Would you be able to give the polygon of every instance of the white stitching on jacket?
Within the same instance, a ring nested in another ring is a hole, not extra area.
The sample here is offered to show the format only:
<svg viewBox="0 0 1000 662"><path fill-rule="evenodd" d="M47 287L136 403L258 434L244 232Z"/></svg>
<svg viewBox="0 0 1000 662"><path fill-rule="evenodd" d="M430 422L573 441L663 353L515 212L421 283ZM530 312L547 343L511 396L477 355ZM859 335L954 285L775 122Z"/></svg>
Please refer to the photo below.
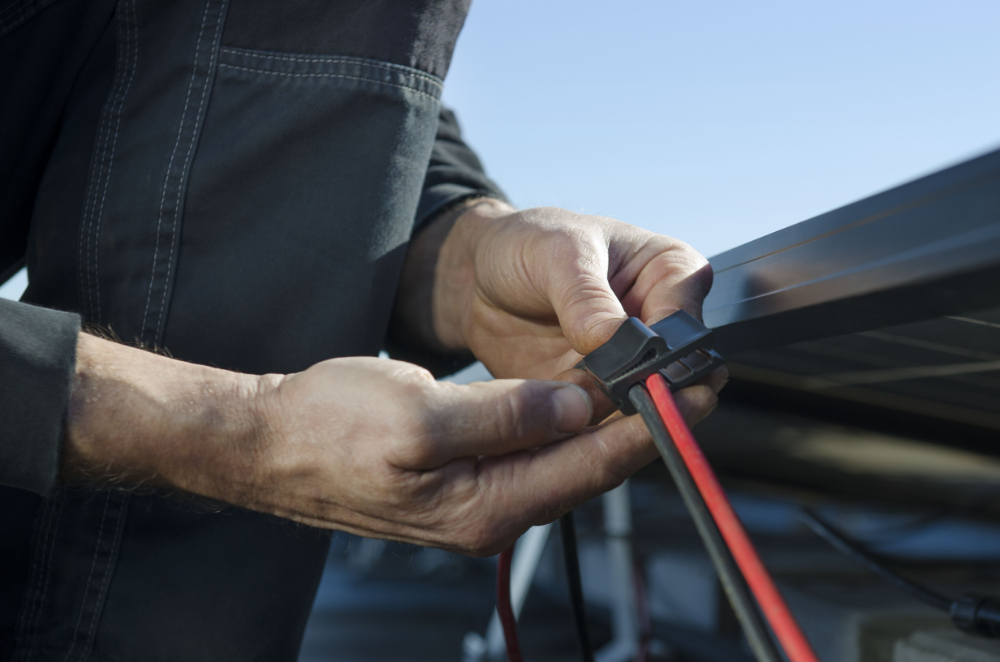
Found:
<svg viewBox="0 0 1000 662"><path fill-rule="evenodd" d="M131 0L132 18L132 38L129 47L129 77L121 94L114 114L115 118L115 126L108 161L107 175L104 181L100 204L92 220L94 224L93 253L93 267L94 277L93 290L96 300L96 306L91 312L95 322L100 322L100 290L99 267L99 241L101 221L112 172L124 103L131 86L137 68L138 56L138 24L136 6L136 0Z"/></svg>
<svg viewBox="0 0 1000 662"><path fill-rule="evenodd" d="M80 306L85 315L99 322L100 306L97 270L100 220L110 179L120 125L121 112L136 69L138 50L138 27L133 0L131 27L128 18L128 8L125 2L119 4L117 19L119 45L113 85L101 114L94 160L85 196L78 252L80 288ZM100 210L96 209L98 188L103 188ZM109 146L109 137L113 120L115 124L113 145ZM122 73L129 69L128 79L123 86ZM97 308L93 306L95 292ZM130 26L133 33L130 40ZM91 265L94 273L91 277Z"/></svg>
<svg viewBox="0 0 1000 662"><path fill-rule="evenodd" d="M127 511L127 506L129 498L129 494L119 494L121 501L117 517L115 521L115 532L112 541L107 565L100 589L97 595L97 602L101 603L114 569L111 562L115 555L115 551L118 547L123 529L122 521ZM85 659L92 648L94 636L102 609L95 606L91 624L85 642L84 648L81 652L80 658L81 662Z"/></svg>
<svg viewBox="0 0 1000 662"><path fill-rule="evenodd" d="M21 635L24 641L25 653L22 657L23 662L28 662L33 656L35 650L30 639L32 634L37 628L37 622L40 617L51 574L51 565L65 498L57 492L52 497L53 501L47 511L47 518L44 523L44 532L40 534L37 553L41 555L39 571L32 594L33 596L30 609L22 625Z"/></svg>
<svg viewBox="0 0 1000 662"><path fill-rule="evenodd" d="M123 61L126 56L126 51L121 41L125 32L122 26L124 19L118 14L116 23L118 30L117 58L113 85L101 113L96 143L93 168L90 174L85 197L78 251L80 290L80 307L85 317L93 317L90 308L90 241L94 207L96 203L96 191L104 176L105 157L107 144L107 137L110 131L111 120L116 102L116 86L119 80L118 75L124 68Z"/></svg>
<svg viewBox="0 0 1000 662"><path fill-rule="evenodd" d="M443 81L436 77L411 67L401 65L362 58L354 58L339 56L328 56L307 58L288 54L271 53L226 47L220 50L227 54L242 57L248 57L311 64L317 63L322 64L350 64L385 69L424 80L438 87L443 88Z"/></svg>
<svg viewBox="0 0 1000 662"><path fill-rule="evenodd" d="M147 300L140 329L140 334L144 334L146 327L146 321L155 281L159 244L160 240L160 228L162 223L164 206L171 174L172 166L180 141L183 131L185 118L187 117L191 93L193 89L194 82L197 76L197 68L198 58L211 4L210 0L206 3L194 57L191 76L179 125L177 137L167 167L158 214L151 276ZM151 340L155 343L155 337Z"/></svg>
<svg viewBox="0 0 1000 662"><path fill-rule="evenodd" d="M203 86L198 110L194 116L194 125L189 146L181 172L182 179L178 184L175 206L174 220L172 229L170 254L167 261L167 270L168 276L177 240L176 233L182 214L180 207L181 196L184 189L183 174L187 169L198 139L198 125L206 102L209 95L209 85L212 79L213 60L217 59L214 54L206 67L207 72ZM160 336L166 305L166 299L169 283L165 281L157 325L156 337ZM214 45L218 43L223 21L222 15L217 20L216 30L213 39ZM197 66L197 52L194 65Z"/></svg>
<svg viewBox="0 0 1000 662"><path fill-rule="evenodd" d="M100 546L104 531L104 524L109 503L110 503L112 492L108 491L103 511L101 517L101 522L95 547L95 550L88 576L84 589L77 621L73 629L73 642L63 660L67 662L75 651L79 638L78 634L81 625L89 591L100 550Z"/></svg>
<svg viewBox="0 0 1000 662"><path fill-rule="evenodd" d="M298 73L282 72L244 67L222 63L218 66L242 71L272 75L300 78L338 78L354 80L389 86L411 91L426 96L435 101L440 101L437 96L410 86L394 83L372 78L368 78L338 74L310 73Z"/></svg>
<svg viewBox="0 0 1000 662"><path fill-rule="evenodd" d="M24 2L12 4L5 8L3 12L0 12L0 36L3 36L12 31L28 20L35 14L52 4L55 0L28 0Z"/></svg>

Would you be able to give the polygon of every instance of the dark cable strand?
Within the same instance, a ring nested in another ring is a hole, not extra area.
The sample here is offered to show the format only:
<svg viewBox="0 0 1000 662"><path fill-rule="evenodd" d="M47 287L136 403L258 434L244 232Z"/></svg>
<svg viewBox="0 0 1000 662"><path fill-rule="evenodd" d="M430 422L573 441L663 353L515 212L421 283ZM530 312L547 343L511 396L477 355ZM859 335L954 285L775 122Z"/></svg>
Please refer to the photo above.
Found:
<svg viewBox="0 0 1000 662"><path fill-rule="evenodd" d="M572 510L561 517L559 521L565 567L573 616L582 658L586 662L594 662L594 653L587 625L586 614L579 563L574 517Z"/></svg>
<svg viewBox="0 0 1000 662"><path fill-rule="evenodd" d="M950 613L952 600L925 587L903 577L879 561L870 551L835 528L810 509L802 508L802 521L817 534L846 556L864 566L872 572L918 600L939 610Z"/></svg>
<svg viewBox="0 0 1000 662"><path fill-rule="evenodd" d="M782 658L778 653L749 593L744 580L707 509L706 505L671 438L650 396L644 386L636 385L629 392L629 398L642 417L689 511L714 565L725 593L730 602L745 633L749 644L758 662L781 662Z"/></svg>

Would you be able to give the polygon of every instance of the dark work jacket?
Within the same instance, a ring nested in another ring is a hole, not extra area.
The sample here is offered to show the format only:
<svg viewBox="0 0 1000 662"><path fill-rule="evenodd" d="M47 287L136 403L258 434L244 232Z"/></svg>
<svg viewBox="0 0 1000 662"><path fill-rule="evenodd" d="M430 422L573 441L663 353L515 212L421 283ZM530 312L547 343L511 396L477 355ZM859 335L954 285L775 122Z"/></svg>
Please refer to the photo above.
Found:
<svg viewBox="0 0 1000 662"><path fill-rule="evenodd" d="M461 138L453 116L439 105L443 82L468 0L0 0L0 281L26 261L30 283L22 304L0 301L0 482L0 542L0 658L43 660L294 660L329 539L321 532L233 507L218 514L169 497L61 486L55 475L79 321L109 329L125 341L166 348L176 358L251 373L298 371L329 357L376 354L383 345L404 252L415 229L458 200L477 195L501 196Z"/></svg>

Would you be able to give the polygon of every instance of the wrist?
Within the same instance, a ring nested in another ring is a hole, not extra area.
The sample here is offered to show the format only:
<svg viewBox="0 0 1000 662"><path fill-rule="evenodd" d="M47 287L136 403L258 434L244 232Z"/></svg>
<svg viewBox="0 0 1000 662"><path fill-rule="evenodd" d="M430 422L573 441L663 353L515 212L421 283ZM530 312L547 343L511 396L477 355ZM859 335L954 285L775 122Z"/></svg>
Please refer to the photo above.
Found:
<svg viewBox="0 0 1000 662"><path fill-rule="evenodd" d="M247 470L261 426L255 402L262 378L178 361L80 333L74 382L70 398L61 472L67 478L99 482L149 484L186 491L221 499L222 482L215 477Z"/></svg>
<svg viewBox="0 0 1000 662"><path fill-rule="evenodd" d="M436 263L433 282L432 313L434 334L445 348L453 350L469 350L468 329L472 302L476 286L476 261L477 249L483 237L498 220L516 212L515 208L504 202L489 198L482 198L468 208L456 219L442 243Z"/></svg>
<svg viewBox="0 0 1000 662"><path fill-rule="evenodd" d="M446 353L460 353L468 348L464 340L463 313L468 306L474 285L474 251L481 231L491 220L514 211L510 205L491 198L470 198L455 205L440 214L416 234L409 245L401 272L389 331L394 342L407 347Z"/></svg>

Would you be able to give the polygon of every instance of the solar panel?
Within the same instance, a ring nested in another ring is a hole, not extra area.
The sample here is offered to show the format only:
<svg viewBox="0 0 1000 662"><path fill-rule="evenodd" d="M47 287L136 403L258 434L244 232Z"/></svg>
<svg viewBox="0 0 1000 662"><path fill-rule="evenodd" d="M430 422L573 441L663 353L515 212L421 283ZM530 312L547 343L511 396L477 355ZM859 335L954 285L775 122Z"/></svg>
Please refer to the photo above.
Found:
<svg viewBox="0 0 1000 662"><path fill-rule="evenodd" d="M747 382L875 406L1000 431L1000 149L759 239L711 259L717 280L705 308L705 323L716 329L718 349L729 359L733 376Z"/></svg>
<svg viewBox="0 0 1000 662"><path fill-rule="evenodd" d="M1000 308L964 316L951 316L820 340L791 344L786 347L744 351L732 365L733 376L741 379L874 405L994 429L1000 432Z"/></svg>

